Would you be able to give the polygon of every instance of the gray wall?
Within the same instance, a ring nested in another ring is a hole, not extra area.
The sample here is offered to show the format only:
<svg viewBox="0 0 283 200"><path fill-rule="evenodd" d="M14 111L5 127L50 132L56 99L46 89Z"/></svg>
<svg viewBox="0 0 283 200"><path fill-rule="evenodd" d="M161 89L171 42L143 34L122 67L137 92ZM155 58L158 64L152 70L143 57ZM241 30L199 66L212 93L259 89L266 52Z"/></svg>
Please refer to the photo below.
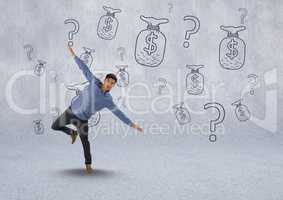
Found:
<svg viewBox="0 0 283 200"><path fill-rule="evenodd" d="M78 20L80 27L79 33L74 36L74 48L79 56L83 51L82 46L95 48L94 62L90 68L96 74L100 72L117 72L116 65L125 64L130 75L130 85L126 88L117 87L111 92L115 100L123 93L130 95L151 95L144 99L129 99L128 103L134 110L147 110L146 114L139 114L128 109L122 109L135 121L140 121L147 133L151 133L149 127L154 123L162 126L169 125L171 134L174 127L180 127L175 118L174 113L171 107L183 100L191 115L191 122L181 127L190 127L194 124L202 126L204 134L209 132L209 121L216 118L217 113L210 112L202 107L208 102L215 101L221 103L225 108L226 116L222 126L226 135L240 134L252 136L258 134L270 134L279 133L283 126L276 123L283 120L280 112L282 108L279 88L282 75L281 69L282 53L282 13L282 1L270 0L245 1L219 0L207 1L203 0L193 1L184 0L176 1L146 0L140 1L96 1L92 0L78 1L73 0L55 1L42 0L16 1L0 1L1 14L0 47L0 61L2 94L0 94L1 112L0 119L2 133L9 132L16 134L23 134L34 131L32 121L41 118L48 132L52 121L50 110L53 104L60 108L60 113L65 109L74 93L67 92L63 85L75 82L81 82L85 80L67 50L68 33L73 26L64 24L64 19L71 18ZM146 28L146 24L140 19L140 15L169 19L169 23L160 26L161 31L167 38L166 48L163 62L157 67L151 67L143 66L137 63L134 56L136 37L140 31ZM220 25L233 26L245 25L247 29L239 34L246 44L246 57L244 66L238 70L227 70L221 67L219 61L219 43L227 34L220 29ZM12 94L15 103L22 108L40 108L40 78L45 77L46 83L45 98L46 102L41 102L47 110L40 113L25 115L18 113L9 106L6 91L13 76L21 71L33 71L38 58L47 62L45 72L43 76L30 75L22 76L13 83ZM116 15L119 22L117 33L113 40L104 40L97 36L97 29L99 18L106 13L102 8L104 5L123 10ZM254 95L250 95L248 90L243 94L244 102L248 107L252 115L250 121L240 122L234 114L234 107L230 104L239 99L244 88L248 87L249 83L248 74L258 74L259 85ZM185 65L201 64L205 67L200 71L204 75L205 89L203 95L190 95L186 93L185 78L189 71ZM185 15L195 15L200 21L200 30L195 34L191 35L189 48L184 48L185 34L194 24L190 21L183 21ZM154 84L160 77L165 78L171 91L163 94L172 97L170 101L158 95L158 89ZM112 119L112 113L102 112L101 125L108 120ZM28 60L26 44L33 45L32 60ZM240 22L242 12L238 8L246 8L248 12L244 22ZM54 90L51 74L54 70L57 74L57 82ZM157 113L149 107L153 102L157 110L169 110L164 113ZM131 87L136 84L144 84L148 86L150 93L145 92L144 86L136 86L129 92ZM125 47L125 54L122 61L118 47ZM211 95L213 85L218 85L214 100ZM59 103L60 93L66 104ZM56 101L51 100L55 95ZM126 128L122 124L120 128Z"/></svg>

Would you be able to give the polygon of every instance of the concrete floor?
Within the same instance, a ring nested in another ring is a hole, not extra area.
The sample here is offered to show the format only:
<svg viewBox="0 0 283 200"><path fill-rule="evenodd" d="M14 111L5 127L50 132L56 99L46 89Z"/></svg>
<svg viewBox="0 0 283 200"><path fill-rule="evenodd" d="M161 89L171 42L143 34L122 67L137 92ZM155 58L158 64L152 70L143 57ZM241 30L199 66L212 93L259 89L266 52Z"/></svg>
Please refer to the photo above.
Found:
<svg viewBox="0 0 283 200"><path fill-rule="evenodd" d="M261 200L278 200L283 199L283 192L282 188L283 180L283 146L277 138L263 135L256 137L237 137L229 135L218 138L216 143L209 143L207 138L201 136L179 135L131 135L124 138L117 135L106 136L102 135L91 140L92 153L96 171L89 176L84 173L84 162L82 149L79 139L74 145L70 145L70 138L59 132L52 131L43 135L34 135L30 134L18 136L7 133L0 135L0 158L1 162L0 169L0 199L11 200L35 200L66 199L70 200L119 199L123 200L132 199L138 200L153 199L171 200L175 199L238 200L249 200L254 199Z"/></svg>

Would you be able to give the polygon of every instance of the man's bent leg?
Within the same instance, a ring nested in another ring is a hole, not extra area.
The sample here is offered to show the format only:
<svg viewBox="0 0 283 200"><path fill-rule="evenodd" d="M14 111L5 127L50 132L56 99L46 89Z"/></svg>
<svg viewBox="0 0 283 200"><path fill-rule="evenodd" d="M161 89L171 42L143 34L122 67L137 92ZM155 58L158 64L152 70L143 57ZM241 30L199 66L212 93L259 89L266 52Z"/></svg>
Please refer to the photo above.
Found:
<svg viewBox="0 0 283 200"><path fill-rule="evenodd" d="M53 130L62 131L66 133L67 135L71 135L72 133L72 129L71 129L65 126L68 124L70 124L71 120L73 116L72 112L71 112L70 108L69 108L65 110L53 123L51 127Z"/></svg>

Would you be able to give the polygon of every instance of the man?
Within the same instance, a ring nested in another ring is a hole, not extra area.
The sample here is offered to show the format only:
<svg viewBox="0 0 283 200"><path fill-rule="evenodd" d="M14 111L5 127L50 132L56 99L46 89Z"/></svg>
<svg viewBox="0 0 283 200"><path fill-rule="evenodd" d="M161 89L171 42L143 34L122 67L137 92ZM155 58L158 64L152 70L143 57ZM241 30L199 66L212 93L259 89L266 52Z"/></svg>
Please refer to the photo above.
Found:
<svg viewBox="0 0 283 200"><path fill-rule="evenodd" d="M105 78L103 83L96 77L91 72L86 64L78 57L76 55L71 47L69 47L71 54L74 58L75 61L85 76L89 83L72 102L70 106L56 119L52 125L52 129L65 132L67 135L71 136L71 141L72 145L75 142L78 135L79 134L81 141L83 147L85 160L86 170L87 173L91 173L93 170L91 166L92 160L90 149L90 144L88 138L88 119L94 114L104 108L107 108L111 111L122 121L126 124L136 129L141 132L143 132L143 130L138 124L134 123L117 107L113 101L110 91L115 85L117 81L116 75L112 74L107 74ZM76 126L77 130L76 131L65 126L68 124L72 124Z"/></svg>

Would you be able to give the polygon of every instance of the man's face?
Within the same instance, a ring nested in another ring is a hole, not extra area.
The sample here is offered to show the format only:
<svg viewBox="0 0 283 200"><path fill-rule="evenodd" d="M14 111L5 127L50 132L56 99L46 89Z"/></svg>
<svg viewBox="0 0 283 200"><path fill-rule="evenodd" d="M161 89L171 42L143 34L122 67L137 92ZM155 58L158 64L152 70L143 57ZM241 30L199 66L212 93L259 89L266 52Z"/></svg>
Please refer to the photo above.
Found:
<svg viewBox="0 0 283 200"><path fill-rule="evenodd" d="M106 91L110 91L115 85L116 83L114 79L110 78L107 78L105 79L103 84Z"/></svg>

